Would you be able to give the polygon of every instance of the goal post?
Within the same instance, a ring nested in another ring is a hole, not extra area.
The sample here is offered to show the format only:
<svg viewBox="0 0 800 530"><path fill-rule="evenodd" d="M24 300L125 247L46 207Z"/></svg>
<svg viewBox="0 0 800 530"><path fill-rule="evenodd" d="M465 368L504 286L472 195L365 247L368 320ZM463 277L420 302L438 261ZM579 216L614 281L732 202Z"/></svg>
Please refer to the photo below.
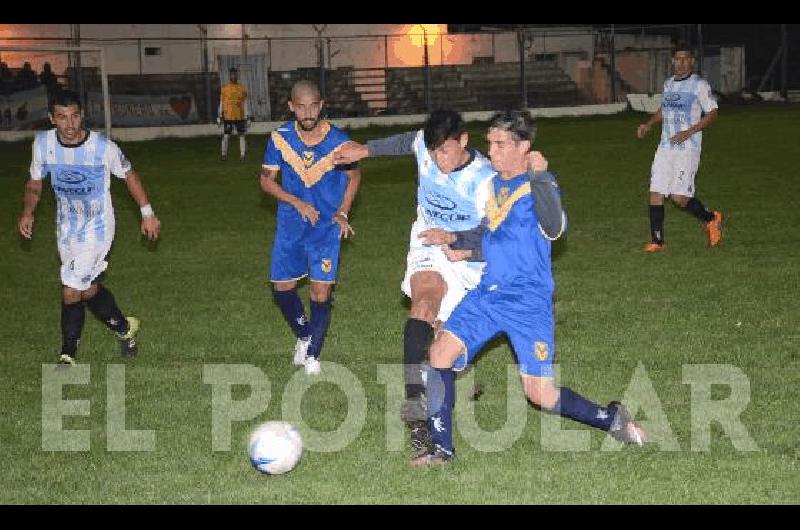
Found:
<svg viewBox="0 0 800 530"><path fill-rule="evenodd" d="M7 52L14 52L22 54L20 58L24 60L27 56L25 54L34 54L48 56L60 53L97 53L99 58L97 66L99 70L103 103L102 102L105 131L106 136L111 137L111 111L108 82L108 77L106 67L106 53L104 47L86 46L44 46L4 45L0 47L0 54L5 56Z"/></svg>

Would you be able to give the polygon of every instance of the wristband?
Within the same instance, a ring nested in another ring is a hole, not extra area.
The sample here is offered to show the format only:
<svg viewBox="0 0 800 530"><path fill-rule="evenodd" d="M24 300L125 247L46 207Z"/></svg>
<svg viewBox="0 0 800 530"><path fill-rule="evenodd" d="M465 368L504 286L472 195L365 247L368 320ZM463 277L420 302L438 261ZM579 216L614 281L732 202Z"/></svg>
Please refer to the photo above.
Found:
<svg viewBox="0 0 800 530"><path fill-rule="evenodd" d="M144 206L140 208L142 218L154 217L154 212L150 204L149 203Z"/></svg>

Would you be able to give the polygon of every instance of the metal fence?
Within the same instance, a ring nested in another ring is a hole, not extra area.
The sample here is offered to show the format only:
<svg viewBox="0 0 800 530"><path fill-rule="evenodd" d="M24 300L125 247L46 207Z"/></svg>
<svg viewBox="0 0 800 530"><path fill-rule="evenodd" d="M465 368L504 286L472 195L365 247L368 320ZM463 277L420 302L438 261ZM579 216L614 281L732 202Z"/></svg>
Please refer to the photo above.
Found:
<svg viewBox="0 0 800 530"><path fill-rule="evenodd" d="M25 51L0 51L0 129L38 128L47 117L41 111L48 91L60 85L76 89L84 98L88 118L94 127L104 123L100 60L93 53L40 51L34 48L79 45L104 48L111 120L115 127L210 123L216 118L220 86L227 81L227 66L236 65L249 92L251 110L256 120L279 120L289 117L286 103L291 84L298 79L312 79L320 84L330 118L423 113L442 106L462 111L526 107L568 106L625 101L629 93L659 94L664 80L670 73L672 43L681 38L696 46L699 70L723 97L747 90L788 92L800 87L800 81L790 68L791 59L787 25L775 25L779 40L762 38L755 46L746 39L712 43L710 25L621 26L573 28L525 28L474 33L450 33L426 30L424 25L393 35L329 35L315 26L316 37L274 37L243 32L241 37L209 37L206 25L197 25L198 37L82 38L74 33L68 38L0 39L0 44L32 48Z"/></svg>

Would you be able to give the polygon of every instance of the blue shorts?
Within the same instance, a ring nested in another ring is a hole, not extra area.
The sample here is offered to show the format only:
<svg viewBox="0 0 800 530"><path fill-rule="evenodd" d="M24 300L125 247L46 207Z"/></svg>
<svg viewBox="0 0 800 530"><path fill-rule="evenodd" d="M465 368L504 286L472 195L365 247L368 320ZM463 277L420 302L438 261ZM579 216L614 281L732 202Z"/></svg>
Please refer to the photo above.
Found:
<svg viewBox="0 0 800 530"><path fill-rule="evenodd" d="M553 378L554 334L553 301L550 293L520 289L511 291L489 290L480 285L468 293L455 309L443 327L463 342L467 351L459 357L454 364L454 370L462 370L470 363L485 344L498 334L505 333L508 337L516 356L520 373L531 376Z"/></svg>
<svg viewBox="0 0 800 530"><path fill-rule="evenodd" d="M309 222L283 222L279 218L270 264L270 278L272 282L298 280L308 275L311 281L335 283L337 275L341 240L339 225L330 219L321 216L313 227Z"/></svg>

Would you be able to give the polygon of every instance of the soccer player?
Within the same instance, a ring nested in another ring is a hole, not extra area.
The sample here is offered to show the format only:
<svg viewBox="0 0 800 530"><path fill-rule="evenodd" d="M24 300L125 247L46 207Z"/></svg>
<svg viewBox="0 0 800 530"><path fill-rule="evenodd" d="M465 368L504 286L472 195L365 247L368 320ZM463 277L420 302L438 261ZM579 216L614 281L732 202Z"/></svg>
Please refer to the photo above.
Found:
<svg viewBox="0 0 800 530"><path fill-rule="evenodd" d="M294 365L303 365L307 375L320 374L319 359L330 321L332 305L332 287L336 280L341 239L354 235L348 216L360 182L360 174L355 165L335 165L334 151L350 138L346 133L321 118L324 101L316 84L305 80L294 83L288 105L296 118L273 131L266 146L260 180L262 190L278 199L277 222L270 272L274 297L297 339L294 355ZM296 291L297 281L308 275L310 279L310 323L306 318L304 306ZM276 182L280 172L281 183Z"/></svg>
<svg viewBox="0 0 800 530"><path fill-rule="evenodd" d="M401 410L401 416L411 431L411 449L420 455L429 449L424 390L424 365L435 328L444 321L467 292L478 284L483 267L482 261L449 261L438 244L431 244L426 238L434 228L452 232L469 230L478 226L483 216L488 190L487 183L494 173L488 159L475 149L468 147L468 135L465 123L459 113L449 110L437 110L432 112L421 129L381 139L368 141L366 145L350 142L337 152L337 162L350 162L370 156L394 156L415 154L418 170L417 217L411 228L407 266L401 289L411 300L411 308L404 329L404 378L406 399ZM535 163L546 169L546 161L539 153L535 153Z"/></svg>
<svg viewBox="0 0 800 530"><path fill-rule="evenodd" d="M644 250L651 253L663 251L665 247L663 229L665 213L664 208L664 198L669 196L676 205L702 222L707 232L709 246L714 247L722 241L723 215L720 211L709 211L695 195L695 176L699 165L703 130L715 120L718 114L718 106L708 82L693 72L695 63L694 50L681 42L674 50L672 60L673 76L665 80L662 97L661 108L636 130L638 138L644 138L654 124L663 121L661 139L652 164L649 199L649 213L651 232L651 242L645 245Z"/></svg>
<svg viewBox="0 0 800 530"><path fill-rule="evenodd" d="M121 345L121 352L124 357L133 357L137 352L136 336L141 325L137 318L124 315L117 305L112 293L97 280L108 264L105 258L111 247L115 232L115 220L110 191L112 173L125 181L128 191L140 207L142 217L141 232L152 241L159 236L160 223L149 202L140 177L115 143L103 135L82 127L83 115L79 96L72 91L57 91L49 103L49 117L55 129L38 133L33 143L30 177L26 184L24 195L24 207L18 222L18 230L25 239L32 239L34 214L41 196L43 178L50 177L56 200L56 238L61 261L62 305L61 317L62 347L58 362L62 366L74 365L85 316L85 306L114 332Z"/></svg>
<svg viewBox="0 0 800 530"><path fill-rule="evenodd" d="M555 176L549 173L528 174L528 155L535 136L535 123L527 110L495 114L488 127L489 158L496 173L490 181L485 222L478 231L483 231L480 252L486 264L479 285L467 293L446 322L430 348L428 382L428 426L434 442L430 453L411 459L414 466L450 462L454 456L451 415L455 397L454 370L463 369L475 356L486 342L499 333L507 334L515 352L524 392L529 400L543 409L607 431L621 442L643 444L645 435L618 401L603 407L564 387L556 387L553 378L554 328L552 297L554 284L551 268L551 241L562 234L566 226L566 217L562 210ZM440 240L439 231L429 239Z"/></svg>
<svg viewBox="0 0 800 530"><path fill-rule="evenodd" d="M221 158L224 162L227 158L229 137L235 128L236 133L239 139L240 160L244 160L246 155L246 142L245 135L247 128L247 122L251 120L247 98L248 94L244 86L238 83L238 70L233 66L229 71L230 83L226 84L221 88L217 123L223 122L223 134L221 148Z"/></svg>

